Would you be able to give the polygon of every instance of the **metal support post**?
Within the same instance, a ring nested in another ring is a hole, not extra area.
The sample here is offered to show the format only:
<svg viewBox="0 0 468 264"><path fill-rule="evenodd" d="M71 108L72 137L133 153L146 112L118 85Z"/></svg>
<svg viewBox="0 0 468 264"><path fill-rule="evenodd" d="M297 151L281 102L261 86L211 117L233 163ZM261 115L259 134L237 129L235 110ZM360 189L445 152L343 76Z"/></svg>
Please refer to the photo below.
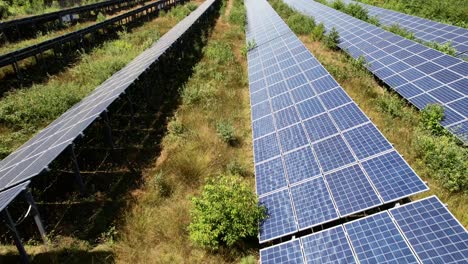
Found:
<svg viewBox="0 0 468 264"><path fill-rule="evenodd" d="M106 127L106 139L109 146L112 150L114 147L114 145L112 139L112 131L110 125L109 116L108 118L107 110L101 114L103 120Z"/></svg>
<svg viewBox="0 0 468 264"><path fill-rule="evenodd" d="M41 219L38 208L35 202L31 193L28 189L27 189L23 191L25 197L28 203L30 204L32 211L31 211L35 222L42 239L45 245L48 245L46 233L43 225Z"/></svg>
<svg viewBox="0 0 468 264"><path fill-rule="evenodd" d="M75 176L76 183L78 184L81 195L85 196L85 188L78 163L76 157L74 149L74 144L71 144L68 149L73 164L73 168Z"/></svg>
<svg viewBox="0 0 468 264"><path fill-rule="evenodd" d="M19 233L16 228L16 226L12 219L10 214L7 208L5 208L1 213L6 222L7 227L13 232L13 236L15 243L16 246L19 252L21 263L29 263L29 259L22 243L21 240Z"/></svg>

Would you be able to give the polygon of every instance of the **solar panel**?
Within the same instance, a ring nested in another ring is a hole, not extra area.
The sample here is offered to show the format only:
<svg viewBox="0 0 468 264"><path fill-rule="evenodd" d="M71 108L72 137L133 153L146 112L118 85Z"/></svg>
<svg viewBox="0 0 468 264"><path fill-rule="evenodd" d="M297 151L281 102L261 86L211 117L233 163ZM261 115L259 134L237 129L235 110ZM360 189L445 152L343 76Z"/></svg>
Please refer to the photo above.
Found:
<svg viewBox="0 0 468 264"><path fill-rule="evenodd" d="M394 217L398 225L414 250L423 263L465 263L468 258L468 234L465 229L440 201L436 196L431 197L395 208L390 210L390 214Z"/></svg>
<svg viewBox="0 0 468 264"><path fill-rule="evenodd" d="M260 250L260 258L262 263L267 264L280 264L287 263L296 264L305 263L303 257L300 242L299 240L292 240L278 245Z"/></svg>
<svg viewBox="0 0 468 264"><path fill-rule="evenodd" d="M302 44L265 0L246 0L245 4L247 9L247 41L254 41L258 45L248 52L248 61L251 101L254 157L256 173L256 186L261 202L265 204L271 215L261 226L260 237L261 243L324 224L340 217L346 216L381 205L386 201L379 192L396 192L395 197L403 198L422 190L408 185L391 187L390 191L378 188L373 181L382 186L384 180L397 183L401 175L389 174L390 179L370 178L362 164L367 160L384 155L395 150L391 145L325 69ZM411 179L415 186L428 189L421 180L416 176ZM404 160L395 159L395 166L402 168L407 165ZM376 166L387 166L383 162Z"/></svg>
<svg viewBox="0 0 468 264"><path fill-rule="evenodd" d="M456 136L466 143L468 138L468 115L453 102L466 98L468 94L468 72L468 62L445 54L389 32L314 1L300 0L285 0L284 2L303 13L314 17L317 22L323 22L329 31L333 26L339 32L340 38L339 46L355 58L363 56L367 59L366 67L385 83L418 108L423 109L429 104L437 103L443 106L445 110L445 116L441 123L445 127ZM336 107L348 100L345 95L341 94L341 89L329 90L330 96L323 95L319 96L327 109ZM324 90L328 89L326 84Z"/></svg>
<svg viewBox="0 0 468 264"><path fill-rule="evenodd" d="M391 10L386 9L350 0L344 0L345 3L357 3L365 7L368 11L369 16L373 16L377 17L380 23L385 26L397 25L415 34L415 37L424 41L430 42L434 41L443 44L449 41L455 49L460 53L468 51L468 30L460 27L448 25L441 23Z"/></svg>
<svg viewBox="0 0 468 264"><path fill-rule="evenodd" d="M266 207L268 216L263 222L260 228L260 241L266 241L286 235L297 231L296 220L293 211L288 189L284 189L277 192L264 196L259 199L260 204Z"/></svg>
<svg viewBox="0 0 468 264"><path fill-rule="evenodd" d="M340 224L339 226L306 236L301 238L301 241L303 245L306 263L357 263L356 261L350 245L346 237L343 227Z"/></svg>
<svg viewBox="0 0 468 264"><path fill-rule="evenodd" d="M386 211L345 224L344 226L350 238L352 246L356 253L357 257L361 263L419 263L405 240L392 220L388 212Z"/></svg>
<svg viewBox="0 0 468 264"><path fill-rule="evenodd" d="M125 91L128 87L178 39L211 7L215 0L209 0L201 4L198 8L159 39L153 46L146 50L99 86L89 95L70 109L10 155L0 162L0 190L4 190L11 187L28 180L40 173L62 152L92 123Z"/></svg>
<svg viewBox="0 0 468 264"><path fill-rule="evenodd" d="M26 189L30 182L28 181L23 183L6 190L0 192L0 212L4 210L22 191Z"/></svg>

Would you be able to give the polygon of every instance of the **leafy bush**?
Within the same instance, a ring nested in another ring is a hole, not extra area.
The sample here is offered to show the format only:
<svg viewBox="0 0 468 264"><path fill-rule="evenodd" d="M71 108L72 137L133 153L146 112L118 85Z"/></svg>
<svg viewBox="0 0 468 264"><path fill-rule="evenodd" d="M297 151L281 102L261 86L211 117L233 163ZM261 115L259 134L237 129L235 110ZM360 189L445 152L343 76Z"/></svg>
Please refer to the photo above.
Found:
<svg viewBox="0 0 468 264"><path fill-rule="evenodd" d="M312 33L313 30L315 26L315 20L311 17L306 16L298 13L294 13L293 15L289 16L286 22L294 33L303 35Z"/></svg>
<svg viewBox="0 0 468 264"><path fill-rule="evenodd" d="M325 31L325 27L323 23L318 23L320 24L316 25L312 31L311 38L315 41L319 41L323 39Z"/></svg>
<svg viewBox="0 0 468 264"><path fill-rule="evenodd" d="M186 4L187 9L192 12L198 8L198 6L194 3L190 2Z"/></svg>
<svg viewBox="0 0 468 264"><path fill-rule="evenodd" d="M191 221L188 229L191 241L200 246L207 249L215 250L223 245L232 246L247 238L256 236L258 232L259 224L264 218L266 211L264 207L258 205L258 200L255 194L246 183L243 183L239 177L229 176L221 176L210 180L206 183L200 196L192 198Z"/></svg>
<svg viewBox="0 0 468 264"><path fill-rule="evenodd" d="M415 142L420 157L431 171L435 178L439 180L445 188L452 192L457 192L459 191L468 192L468 149L459 146L453 141L452 136L445 136L435 137L429 134L422 132L420 132Z"/></svg>
<svg viewBox="0 0 468 264"><path fill-rule="evenodd" d="M444 110L442 106L438 104L430 104L425 107L421 113L421 125L423 129L428 131L429 132L434 135L443 135L447 133L445 129L440 123L444 116Z"/></svg>
<svg viewBox="0 0 468 264"><path fill-rule="evenodd" d="M155 188L155 189L161 197L168 197L173 193L173 189L172 187L164 177L164 174L160 171L154 175L153 182L153 188Z"/></svg>
<svg viewBox="0 0 468 264"><path fill-rule="evenodd" d="M329 33L325 35L324 42L325 44L329 49L336 50L338 49L339 39L339 34L335 27L333 27Z"/></svg>
<svg viewBox="0 0 468 264"><path fill-rule="evenodd" d="M291 8L281 0L272 0L270 3L272 6L281 17L286 18L290 17L291 16L295 13L293 9Z"/></svg>
<svg viewBox="0 0 468 264"><path fill-rule="evenodd" d="M368 10L361 5L357 3L351 3L345 8L344 12L356 18L366 21L368 21L369 17L368 14Z"/></svg>
<svg viewBox="0 0 468 264"><path fill-rule="evenodd" d="M372 24L376 26L380 26L381 24L377 16L372 16L368 18L367 22Z"/></svg>
<svg viewBox="0 0 468 264"><path fill-rule="evenodd" d="M394 118L403 118L406 116L404 110L404 105L403 101L399 99L395 96L391 96L391 95L386 94L377 98L376 99L376 103L380 111L389 115Z"/></svg>
<svg viewBox="0 0 468 264"><path fill-rule="evenodd" d="M235 142L236 140L234 128L230 122L217 122L216 126L216 130L218 134L222 140L223 141L229 144L231 144Z"/></svg>
<svg viewBox="0 0 468 264"><path fill-rule="evenodd" d="M248 176L249 172L248 171L243 165L236 161L231 161L226 167L227 173L228 171L231 175Z"/></svg>
<svg viewBox="0 0 468 264"><path fill-rule="evenodd" d="M329 5L333 8L337 10L344 11L346 8L346 4L341 0L336 0L334 1Z"/></svg>
<svg viewBox="0 0 468 264"><path fill-rule="evenodd" d="M10 13L12 12L10 12L8 4L5 2L0 0L0 19L4 19L12 14Z"/></svg>
<svg viewBox="0 0 468 264"><path fill-rule="evenodd" d="M439 42L431 41L433 42L428 42L422 43L429 47L437 50L444 53L452 56L456 56L457 52L457 50L453 47L451 42L447 42L443 44L437 43Z"/></svg>
<svg viewBox="0 0 468 264"><path fill-rule="evenodd" d="M222 64L234 61L235 57L231 47L227 42L215 41L211 42L206 48L204 53L209 59Z"/></svg>
<svg viewBox="0 0 468 264"><path fill-rule="evenodd" d="M252 50L252 49L256 48L257 44L256 44L255 40L251 40L247 42L245 46L241 49L241 54L245 57L247 55L248 51Z"/></svg>
<svg viewBox="0 0 468 264"><path fill-rule="evenodd" d="M383 26L382 28L393 33L408 39L413 40L415 39L414 33L411 32L403 28L398 24L393 24L389 26Z"/></svg>
<svg viewBox="0 0 468 264"><path fill-rule="evenodd" d="M100 12L99 12L96 19L96 22L102 22L106 20L106 16Z"/></svg>
<svg viewBox="0 0 468 264"><path fill-rule="evenodd" d="M243 1L237 0L236 0L233 5L233 6L229 15L229 22L236 25L240 26L243 28L245 27L246 23L246 16L245 9L243 3Z"/></svg>

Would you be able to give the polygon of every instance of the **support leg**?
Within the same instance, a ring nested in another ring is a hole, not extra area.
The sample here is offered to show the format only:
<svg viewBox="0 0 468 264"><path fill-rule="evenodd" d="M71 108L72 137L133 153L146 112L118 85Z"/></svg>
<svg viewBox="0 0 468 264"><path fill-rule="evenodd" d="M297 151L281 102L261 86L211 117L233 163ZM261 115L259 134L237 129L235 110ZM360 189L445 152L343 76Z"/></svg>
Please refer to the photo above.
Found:
<svg viewBox="0 0 468 264"><path fill-rule="evenodd" d="M29 263L29 259L22 243L19 233L16 228L15 224L12 219L10 213L9 213L7 208L5 208L1 213L6 222L8 228L13 232L13 236L15 243L16 246L19 252L20 256L21 263Z"/></svg>
<svg viewBox="0 0 468 264"><path fill-rule="evenodd" d="M112 139L112 131L110 125L109 117L108 116L107 111L104 111L101 115L103 119L104 123L106 127L106 139L109 146L112 150L114 147L114 145Z"/></svg>
<svg viewBox="0 0 468 264"><path fill-rule="evenodd" d="M85 196L86 192L82 177L81 175L79 166L77 161L76 156L74 149L74 144L70 145L68 150L70 154L71 159L73 164L73 171L74 169L76 183L78 184L81 195Z"/></svg>
<svg viewBox="0 0 468 264"><path fill-rule="evenodd" d="M32 210L31 213L33 214L34 220L37 226L38 230L45 245L48 245L46 233L43 225L41 219L38 208L36 204L30 191L29 190L25 190L24 193L25 196L27 201L30 205Z"/></svg>

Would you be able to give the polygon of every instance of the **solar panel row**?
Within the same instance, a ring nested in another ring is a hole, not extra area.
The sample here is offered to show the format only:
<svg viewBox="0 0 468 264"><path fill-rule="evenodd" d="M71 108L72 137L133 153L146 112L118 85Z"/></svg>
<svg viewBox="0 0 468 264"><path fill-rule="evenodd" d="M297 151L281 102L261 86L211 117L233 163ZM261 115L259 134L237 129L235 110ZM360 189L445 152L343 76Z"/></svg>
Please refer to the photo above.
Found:
<svg viewBox="0 0 468 264"><path fill-rule="evenodd" d="M468 258L468 233L464 228L435 196L428 198L357 220L274 246L260 250L261 262L265 264L284 263L465 263Z"/></svg>
<svg viewBox="0 0 468 264"><path fill-rule="evenodd" d="M468 52L468 30L464 28L445 24L414 16L374 6L361 3L351 0L344 0L345 3L358 3L367 9L369 15L377 17L380 23L385 26L389 26L397 24L401 27L409 31L414 33L415 37L427 42L432 42L432 41L443 44L443 43L450 42L455 49L460 53L464 52Z"/></svg>
<svg viewBox="0 0 468 264"><path fill-rule="evenodd" d="M260 197L260 202L268 208L269 217L261 226L260 241L264 242L387 203L427 190L427 187L379 131L286 25L266 1L248 0L246 4L248 21L247 32L247 41L255 41L256 47L248 52L249 76L251 100L254 154L257 192Z"/></svg>
<svg viewBox="0 0 468 264"><path fill-rule="evenodd" d="M340 36L340 48L348 52L352 57L357 58L363 56L367 63L366 67L380 79L413 104L419 109L423 109L427 104L434 103L442 105L445 111L445 116L441 124L463 141L468 144L468 62L458 59L386 31L380 28L316 2L304 0L283 0L287 4L303 13L314 17L317 22L323 22L328 30L335 26Z"/></svg>
<svg viewBox="0 0 468 264"><path fill-rule="evenodd" d="M212 5L217 0L207 0L188 16L159 39L153 46L146 50L123 68L112 76L99 86L89 95L66 112L18 149L0 162L0 190L6 189L32 178L40 173L62 152L92 123L120 96L124 93L127 88L199 19Z"/></svg>
<svg viewBox="0 0 468 264"><path fill-rule="evenodd" d="M30 182L28 181L13 187L7 190L0 192L0 212L1 212L16 198L22 191L26 189Z"/></svg>

